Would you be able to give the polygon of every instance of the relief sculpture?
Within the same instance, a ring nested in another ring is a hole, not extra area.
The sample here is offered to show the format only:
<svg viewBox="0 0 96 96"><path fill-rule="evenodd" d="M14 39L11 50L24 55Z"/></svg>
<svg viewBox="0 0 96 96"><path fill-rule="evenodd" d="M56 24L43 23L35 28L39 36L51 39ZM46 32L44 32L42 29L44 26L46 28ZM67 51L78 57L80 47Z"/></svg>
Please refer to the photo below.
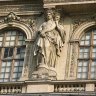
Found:
<svg viewBox="0 0 96 96"><path fill-rule="evenodd" d="M34 71L32 74L32 78L48 79L56 79L56 74L55 67L57 63L59 56L60 58L60 53L62 49L63 45L65 41L65 35L66 35L63 27L59 22L60 18L60 14L56 12L55 11L55 15L52 11L53 10L47 10L46 15L47 15L46 18L46 22L45 22L42 24L41 25L38 31L37 37L36 37L35 41L34 56L36 56L37 60L37 71Z"/></svg>

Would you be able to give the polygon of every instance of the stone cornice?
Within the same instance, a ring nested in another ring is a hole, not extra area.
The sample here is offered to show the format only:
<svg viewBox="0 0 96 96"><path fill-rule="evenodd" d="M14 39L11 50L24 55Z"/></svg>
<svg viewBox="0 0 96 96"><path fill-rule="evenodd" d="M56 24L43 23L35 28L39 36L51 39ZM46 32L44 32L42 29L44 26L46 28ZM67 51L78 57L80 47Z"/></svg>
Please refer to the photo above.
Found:
<svg viewBox="0 0 96 96"><path fill-rule="evenodd" d="M18 15L36 15L34 14L38 15L36 14L41 14L42 10L43 12L43 7L38 4L22 4L18 5L1 5L0 8L0 16L4 16L8 14L9 12L13 12Z"/></svg>
<svg viewBox="0 0 96 96"><path fill-rule="evenodd" d="M53 7L64 5L68 5L81 4L87 4L96 3L96 0L72 0L74 1L70 0L43 0L44 4L44 8L49 8L50 7L55 8Z"/></svg>

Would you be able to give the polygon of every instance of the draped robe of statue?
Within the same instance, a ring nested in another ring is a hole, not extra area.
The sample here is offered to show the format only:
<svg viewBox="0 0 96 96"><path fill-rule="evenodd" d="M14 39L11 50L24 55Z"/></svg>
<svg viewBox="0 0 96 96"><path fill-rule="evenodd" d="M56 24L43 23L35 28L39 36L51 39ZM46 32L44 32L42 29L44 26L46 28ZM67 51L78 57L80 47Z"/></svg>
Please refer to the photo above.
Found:
<svg viewBox="0 0 96 96"><path fill-rule="evenodd" d="M42 57L41 59L40 56L36 59L40 59L38 63L40 64L44 64L49 67L55 67L57 62L58 57L60 54L59 55L62 45L63 47L64 40L61 40L65 38L64 35L64 33L63 26L59 25L57 26L55 22L56 21L51 20L47 20L49 21L43 23L40 27L38 36L36 41L36 45L35 54L36 54L40 53Z"/></svg>

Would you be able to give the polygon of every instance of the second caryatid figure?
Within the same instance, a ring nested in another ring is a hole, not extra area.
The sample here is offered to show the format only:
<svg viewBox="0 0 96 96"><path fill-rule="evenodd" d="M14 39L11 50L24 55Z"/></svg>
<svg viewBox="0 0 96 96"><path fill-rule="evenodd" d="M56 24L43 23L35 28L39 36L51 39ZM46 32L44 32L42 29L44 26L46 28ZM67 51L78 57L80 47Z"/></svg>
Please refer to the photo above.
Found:
<svg viewBox="0 0 96 96"><path fill-rule="evenodd" d="M38 31L35 41L34 52L34 56L36 57L37 63L37 70L32 73L32 78L35 79L47 79L56 80L56 78L57 74L55 69L58 59L60 56L61 50L63 46L65 41L65 37L66 33L65 34L64 27L60 24L59 20L60 22L60 14L58 12L54 12L51 10L47 10L46 13L46 21L42 24L41 25Z"/></svg>

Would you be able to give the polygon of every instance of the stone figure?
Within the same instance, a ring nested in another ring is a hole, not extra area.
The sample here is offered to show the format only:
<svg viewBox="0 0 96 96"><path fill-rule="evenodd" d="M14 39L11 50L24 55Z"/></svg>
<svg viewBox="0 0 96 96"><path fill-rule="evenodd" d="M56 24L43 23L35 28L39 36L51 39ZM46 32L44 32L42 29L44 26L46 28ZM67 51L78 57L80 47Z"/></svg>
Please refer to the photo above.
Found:
<svg viewBox="0 0 96 96"><path fill-rule="evenodd" d="M57 63L58 57L60 56L60 52L65 40L64 41L65 37L65 32L62 25L59 23L60 17L60 16L61 15L57 14L54 15L51 10L48 10L47 13L46 22L43 23L40 27L39 32L38 30L38 35L37 39L35 43L36 44L35 48L36 46L34 53L35 51L35 55L37 55L38 64L39 68L37 71L39 70L40 76L43 74L47 74L48 72L51 73L47 75L49 75L51 74L53 75L54 73L55 75L56 77L56 73L53 72L53 74L52 73L53 69L54 69ZM40 73L40 69L43 70L44 70L42 74ZM43 66L42 68L44 69L41 69L41 67L42 65Z"/></svg>

